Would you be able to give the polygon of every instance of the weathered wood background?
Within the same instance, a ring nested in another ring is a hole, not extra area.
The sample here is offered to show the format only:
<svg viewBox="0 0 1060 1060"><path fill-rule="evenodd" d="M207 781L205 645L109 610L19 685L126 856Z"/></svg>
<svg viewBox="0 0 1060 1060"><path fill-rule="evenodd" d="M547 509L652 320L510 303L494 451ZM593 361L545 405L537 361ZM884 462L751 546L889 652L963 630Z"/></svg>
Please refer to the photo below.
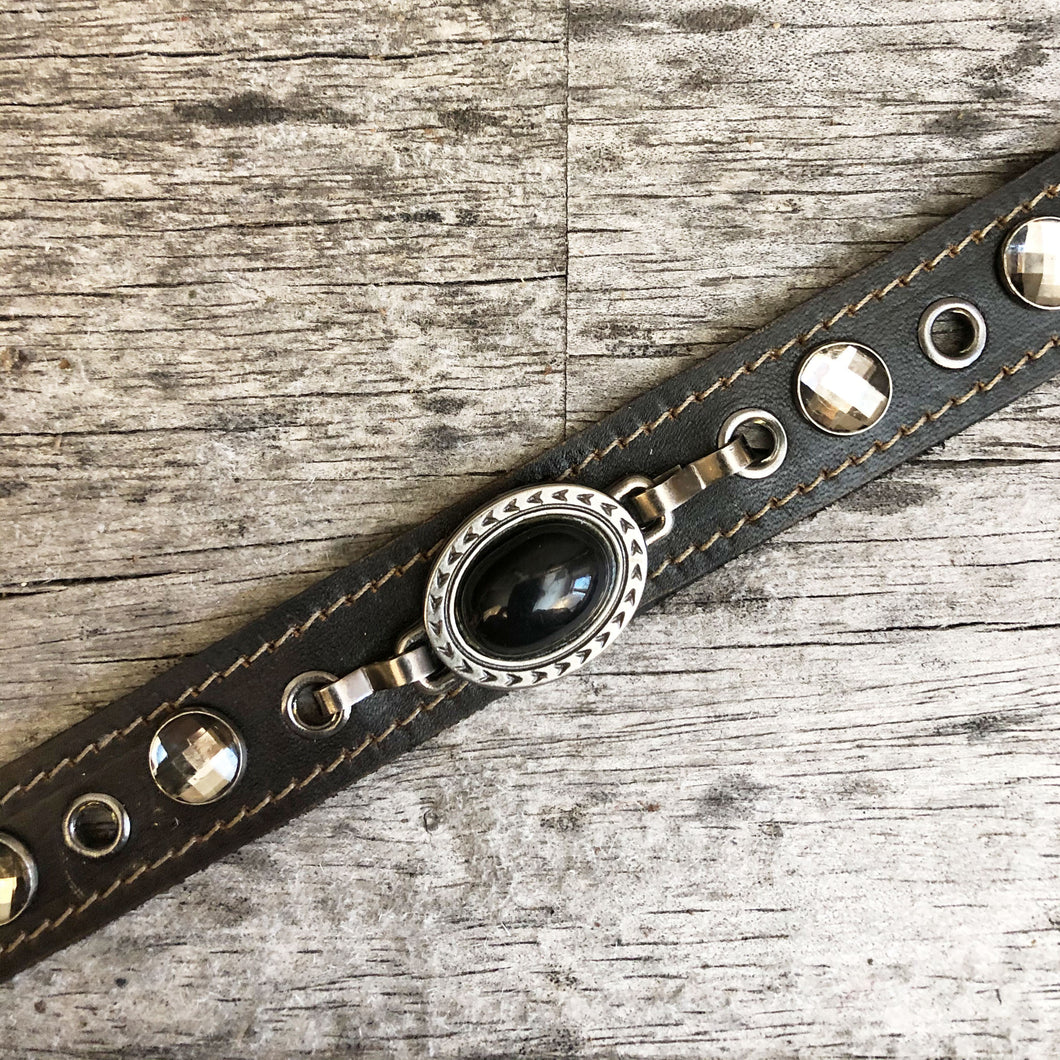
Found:
<svg viewBox="0 0 1060 1060"><path fill-rule="evenodd" d="M417 520L928 227L1060 146L1060 6L1053 0L708 3L701 0L254 0L8 0L0 14L0 753L8 759ZM565 1057L1055 1057L1060 1051L1060 385L1052 385L670 601L585 674L508 701L0 989L0 1053L5 1057Z"/></svg>

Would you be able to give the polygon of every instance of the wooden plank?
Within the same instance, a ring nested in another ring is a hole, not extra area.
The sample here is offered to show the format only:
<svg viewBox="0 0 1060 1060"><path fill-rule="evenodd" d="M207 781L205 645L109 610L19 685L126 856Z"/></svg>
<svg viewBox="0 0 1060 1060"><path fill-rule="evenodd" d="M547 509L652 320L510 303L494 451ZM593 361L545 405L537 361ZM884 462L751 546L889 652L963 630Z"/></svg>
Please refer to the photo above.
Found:
<svg viewBox="0 0 1060 1060"><path fill-rule="evenodd" d="M53 4L0 16L1 121L6 121L0 249L3 520L0 755L7 758L415 520L911 237L1053 149L1058 25L1046 0L860 4L574 3L478 4L254 4L232 11L151 3ZM568 681L509 699L0 989L4 1055L487 1057L1055 1056L1060 1035L1056 970L1060 617L1060 386L1052 384L642 616L614 650Z"/></svg>
<svg viewBox="0 0 1060 1060"><path fill-rule="evenodd" d="M101 55L126 39L117 28L95 27L93 42L70 39L71 58L11 62L0 63L1 120L13 146L0 163L8 204L0 224L0 346L4 348L0 509L10 537L0 572L7 630L0 669L5 755L32 744L368 549L467 490L469 480L494 475L563 436L563 158L561 45L538 41L460 42L455 25L438 9L416 32L446 47L384 58L303 56L291 50L266 62L225 53ZM276 34L277 9L268 7L240 24L247 36ZM86 28L57 12L51 28L75 35Z"/></svg>

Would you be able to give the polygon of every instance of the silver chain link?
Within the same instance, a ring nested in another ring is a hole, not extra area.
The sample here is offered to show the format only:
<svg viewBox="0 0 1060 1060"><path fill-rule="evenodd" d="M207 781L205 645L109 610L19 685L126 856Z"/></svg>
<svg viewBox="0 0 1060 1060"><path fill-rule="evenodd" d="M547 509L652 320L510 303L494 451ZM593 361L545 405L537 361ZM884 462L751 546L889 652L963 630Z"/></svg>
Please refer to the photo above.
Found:
<svg viewBox="0 0 1060 1060"><path fill-rule="evenodd" d="M607 491L632 512L644 529L647 543L652 544L670 533L673 523L673 513L680 507L715 483L729 476L738 474L754 463L757 458L740 436L721 448L695 461L675 469L655 481L642 475L631 475L617 482Z"/></svg>

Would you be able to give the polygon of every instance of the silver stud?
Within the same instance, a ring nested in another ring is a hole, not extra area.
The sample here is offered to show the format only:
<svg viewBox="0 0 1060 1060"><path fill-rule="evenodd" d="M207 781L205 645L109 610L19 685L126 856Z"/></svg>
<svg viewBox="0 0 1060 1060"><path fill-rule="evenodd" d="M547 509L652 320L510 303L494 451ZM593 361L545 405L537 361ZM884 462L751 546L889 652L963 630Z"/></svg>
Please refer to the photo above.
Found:
<svg viewBox="0 0 1060 1060"><path fill-rule="evenodd" d="M935 302L923 312L918 328L918 339L924 353L934 363L947 369L959 369L969 366L979 358L985 349L987 338L986 322L978 308L970 302L954 298L945 298ZM961 347L952 352L945 352L938 346L934 332L939 320L963 321L967 328L967 339Z"/></svg>
<svg viewBox="0 0 1060 1060"><path fill-rule="evenodd" d="M838 435L852 435L868 430L882 418L890 404L892 389L891 376L884 361L875 351L861 344L849 342L834 342L820 346L808 353L799 366L796 381L796 396L802 413L810 423L827 433Z"/></svg>
<svg viewBox="0 0 1060 1060"><path fill-rule="evenodd" d="M178 715L164 723L155 734L149 747L149 768L155 783L164 794L176 801L191 805L204 805L218 800L230 791L241 777L246 761L245 746L240 736L227 721L212 711L198 708Z"/></svg>
<svg viewBox="0 0 1060 1060"><path fill-rule="evenodd" d="M122 804L111 796L99 793L89 793L76 798L69 808L63 820L63 839L70 849L82 856L95 859L104 858L115 853L123 847L129 838L131 826L129 816Z"/></svg>
<svg viewBox="0 0 1060 1060"><path fill-rule="evenodd" d="M1037 217L1018 225L1006 238L1001 249L1001 273L1007 289L1020 300L1033 307L1046 310L1060 310L1060 217Z"/></svg>
<svg viewBox="0 0 1060 1060"><path fill-rule="evenodd" d="M0 925L9 923L17 918L30 903L37 889L38 879L36 864L28 849L20 842L7 834L0 834Z"/></svg>

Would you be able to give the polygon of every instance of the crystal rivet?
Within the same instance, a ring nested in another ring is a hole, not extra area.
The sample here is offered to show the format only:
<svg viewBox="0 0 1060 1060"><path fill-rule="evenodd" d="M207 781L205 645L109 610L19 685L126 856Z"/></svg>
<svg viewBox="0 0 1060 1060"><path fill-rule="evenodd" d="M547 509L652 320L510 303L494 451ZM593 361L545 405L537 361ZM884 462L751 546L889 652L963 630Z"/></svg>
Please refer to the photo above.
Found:
<svg viewBox="0 0 1060 1060"><path fill-rule="evenodd" d="M8 835L0 834L0 925L9 923L21 914L29 904L35 894L38 880L36 865L32 856L22 843Z"/></svg>
<svg viewBox="0 0 1060 1060"><path fill-rule="evenodd" d="M154 735L149 748L149 768L154 781L162 792L176 801L192 805L201 805L217 801L236 784L242 773L246 757L243 741L229 723L213 712L197 709L176 716L163 724Z"/></svg>
<svg viewBox="0 0 1060 1060"><path fill-rule="evenodd" d="M1060 309L1060 218L1040 217L1026 221L1015 228L1004 241L1001 253L1001 271L1007 287L1020 300L1034 307L1049 310Z"/></svg>
<svg viewBox="0 0 1060 1060"><path fill-rule="evenodd" d="M805 417L815 426L828 433L840 435L856 434L872 427L882 418L890 403L892 390L890 374L883 360L870 348L856 343L836 342L823 345L811 351L800 364L796 382L796 391L799 405Z"/></svg>

